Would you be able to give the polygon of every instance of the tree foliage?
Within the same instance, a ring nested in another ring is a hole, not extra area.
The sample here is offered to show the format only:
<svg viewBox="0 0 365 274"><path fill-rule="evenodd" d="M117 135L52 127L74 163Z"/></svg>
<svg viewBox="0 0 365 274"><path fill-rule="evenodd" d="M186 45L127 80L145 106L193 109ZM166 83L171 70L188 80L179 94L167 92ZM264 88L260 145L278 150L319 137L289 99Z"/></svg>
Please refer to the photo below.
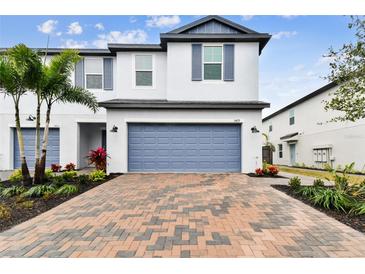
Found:
<svg viewBox="0 0 365 274"><path fill-rule="evenodd" d="M331 60L330 65L331 70L327 78L329 80L337 83L339 87L336 91L331 94L331 99L325 102L325 109L339 111L339 115L333 118L332 121L355 121L359 119L365 118L365 21L364 17L351 17L352 20L348 27L355 30L355 35L356 41L343 45L342 48L336 51L331 47L327 56Z"/></svg>

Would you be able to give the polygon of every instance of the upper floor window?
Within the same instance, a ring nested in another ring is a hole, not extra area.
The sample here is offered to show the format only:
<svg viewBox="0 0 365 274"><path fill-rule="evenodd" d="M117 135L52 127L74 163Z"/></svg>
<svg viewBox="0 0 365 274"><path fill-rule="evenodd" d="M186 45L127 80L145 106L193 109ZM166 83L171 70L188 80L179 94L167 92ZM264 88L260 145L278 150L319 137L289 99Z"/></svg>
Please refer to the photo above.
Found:
<svg viewBox="0 0 365 274"><path fill-rule="evenodd" d="M151 55L136 55L135 58L135 83L136 87L152 87L153 85L153 56Z"/></svg>
<svg viewBox="0 0 365 274"><path fill-rule="evenodd" d="M103 59L99 58L89 58L85 59L85 67L86 89L102 89L103 87Z"/></svg>
<svg viewBox="0 0 365 274"><path fill-rule="evenodd" d="M204 46L204 56L203 61L204 80L222 80L222 71L223 65L222 67L223 55L223 47L221 46Z"/></svg>
<svg viewBox="0 0 365 274"><path fill-rule="evenodd" d="M272 124L270 124L269 127L269 132L272 132L273 128Z"/></svg>
<svg viewBox="0 0 365 274"><path fill-rule="evenodd" d="M295 120L294 109L291 109L289 112L289 125L291 125L295 124Z"/></svg>

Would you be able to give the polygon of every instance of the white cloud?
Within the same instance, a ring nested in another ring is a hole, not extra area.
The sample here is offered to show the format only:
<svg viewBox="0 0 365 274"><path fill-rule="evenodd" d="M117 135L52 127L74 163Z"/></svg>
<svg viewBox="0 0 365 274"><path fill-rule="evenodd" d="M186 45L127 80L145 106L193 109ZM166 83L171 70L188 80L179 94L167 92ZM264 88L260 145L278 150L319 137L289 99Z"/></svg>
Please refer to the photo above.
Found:
<svg viewBox="0 0 365 274"><path fill-rule="evenodd" d="M58 21L54 20L48 20L42 23L42 24L37 26L38 31L39 31L46 34L50 34L54 32L58 23Z"/></svg>
<svg viewBox="0 0 365 274"><path fill-rule="evenodd" d="M254 16L252 15L243 15L241 16L242 20L247 21L251 20Z"/></svg>
<svg viewBox="0 0 365 274"><path fill-rule="evenodd" d="M132 23L136 23L137 22L137 18L134 16L130 16L129 18L129 22Z"/></svg>
<svg viewBox="0 0 365 274"><path fill-rule="evenodd" d="M333 57L323 56L321 56L317 61L315 64L315 66L316 66L329 65L329 63L331 63L334 59Z"/></svg>
<svg viewBox="0 0 365 274"><path fill-rule="evenodd" d="M106 48L108 43L137 43L137 44L146 42L147 38L147 33L140 29L136 29L138 30L131 30L123 32L117 31L112 31L106 34L102 34L98 35L98 39L94 41L93 40L93 45L97 47L98 48Z"/></svg>
<svg viewBox="0 0 365 274"><path fill-rule="evenodd" d="M71 23L68 27L68 31L67 33L71 35L79 35L83 32L83 28L82 27L79 23L80 22L75 22Z"/></svg>
<svg viewBox="0 0 365 274"><path fill-rule="evenodd" d="M63 45L62 43L61 48L86 48L88 44L88 42L86 41L76 41L72 39L66 39L68 40L64 40Z"/></svg>
<svg viewBox="0 0 365 274"><path fill-rule="evenodd" d="M104 30L105 28L103 24L101 23L97 23L97 25L96 23L94 27L98 30Z"/></svg>
<svg viewBox="0 0 365 274"><path fill-rule="evenodd" d="M282 15L281 17L285 18L286 19L292 19L298 16L299 15Z"/></svg>
<svg viewBox="0 0 365 274"><path fill-rule="evenodd" d="M146 21L147 28L148 27L155 28L153 27L160 28L171 27L176 25L180 23L181 21L180 17L176 15L172 15L174 16L149 16L149 20L148 18Z"/></svg>
<svg viewBox="0 0 365 274"><path fill-rule="evenodd" d="M281 32L274 33L272 36L273 39L277 39L278 40L284 38L289 38L298 34L296 31L279 31Z"/></svg>

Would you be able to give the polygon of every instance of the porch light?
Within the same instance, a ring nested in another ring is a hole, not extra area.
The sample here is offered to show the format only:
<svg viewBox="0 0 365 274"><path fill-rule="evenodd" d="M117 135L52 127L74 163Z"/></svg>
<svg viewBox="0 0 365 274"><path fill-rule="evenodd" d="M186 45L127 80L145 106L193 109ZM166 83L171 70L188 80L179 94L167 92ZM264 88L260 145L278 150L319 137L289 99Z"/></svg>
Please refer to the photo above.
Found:
<svg viewBox="0 0 365 274"><path fill-rule="evenodd" d="M118 132L118 127L115 125L113 125L112 129L109 131L114 132Z"/></svg>
<svg viewBox="0 0 365 274"><path fill-rule="evenodd" d="M259 133L260 131L255 127L257 126L254 126L251 128L251 132L254 133Z"/></svg>
<svg viewBox="0 0 365 274"><path fill-rule="evenodd" d="M25 119L28 121L33 121L37 118L31 114Z"/></svg>

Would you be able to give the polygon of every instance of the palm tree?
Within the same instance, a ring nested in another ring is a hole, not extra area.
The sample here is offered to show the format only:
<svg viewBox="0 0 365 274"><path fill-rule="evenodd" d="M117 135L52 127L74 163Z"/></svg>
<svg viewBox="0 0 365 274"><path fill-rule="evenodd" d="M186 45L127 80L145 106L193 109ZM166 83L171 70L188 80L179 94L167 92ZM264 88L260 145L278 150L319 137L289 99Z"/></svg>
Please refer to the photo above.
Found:
<svg viewBox="0 0 365 274"><path fill-rule="evenodd" d="M275 152L275 146L274 144L270 142L268 134L264 133L262 133L263 136L265 140L264 145L265 146L269 147L269 148L271 152Z"/></svg>
<svg viewBox="0 0 365 274"><path fill-rule="evenodd" d="M50 124L52 107L54 103L75 103L83 105L89 108L95 113L99 107L95 96L90 92L82 88L74 86L71 81L71 74L74 69L76 63L81 60L81 58L76 50L65 50L58 55L52 58L49 64L44 66L43 71L43 75L40 87L42 93L42 97L47 107L45 125L42 143L41 158L39 163L35 170L35 183L39 183L43 181L44 177L48 141L49 127Z"/></svg>
<svg viewBox="0 0 365 274"><path fill-rule="evenodd" d="M23 135L22 134L19 113L19 105L21 97L29 90L35 89L39 80L41 65L40 59L38 54L27 47L23 44L19 44L12 48L7 50L4 54L0 56L0 85L2 88L5 95L9 96L13 99L15 110L15 118L21 161L21 167L23 184L31 184L31 179L25 155Z"/></svg>

